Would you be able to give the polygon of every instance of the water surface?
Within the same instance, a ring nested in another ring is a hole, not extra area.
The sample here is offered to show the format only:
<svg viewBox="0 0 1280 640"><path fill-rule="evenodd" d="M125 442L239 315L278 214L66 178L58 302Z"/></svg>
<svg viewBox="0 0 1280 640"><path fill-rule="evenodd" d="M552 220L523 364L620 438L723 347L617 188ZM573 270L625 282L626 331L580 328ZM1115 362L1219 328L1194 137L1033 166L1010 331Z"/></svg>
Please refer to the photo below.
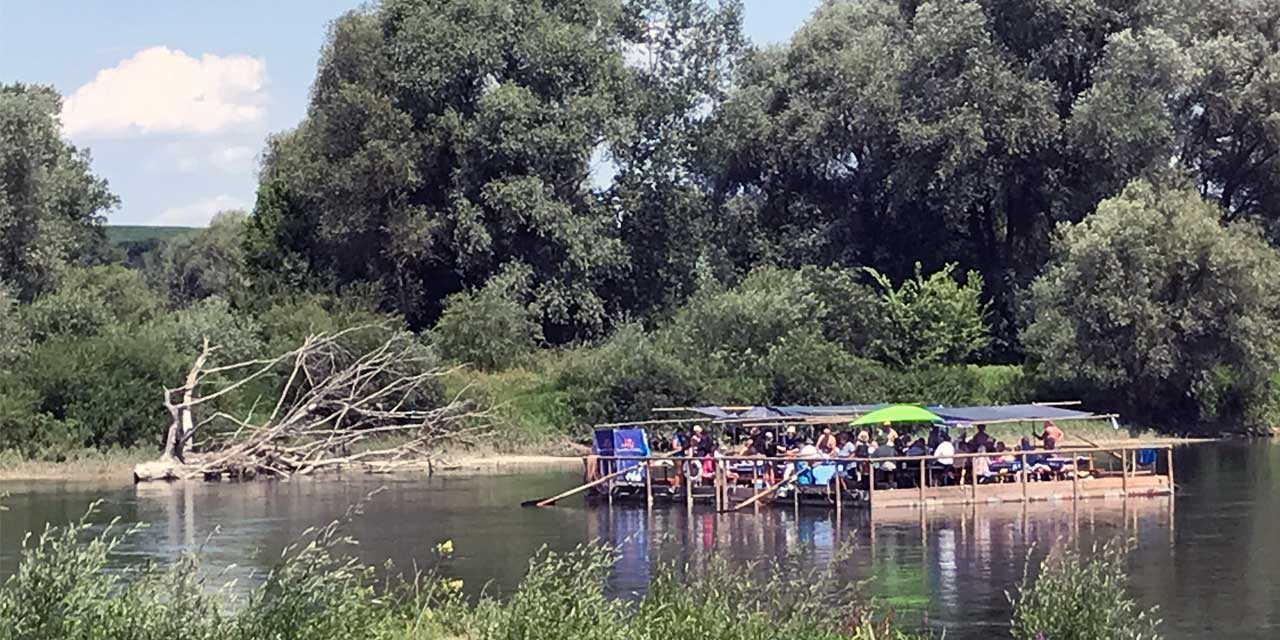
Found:
<svg viewBox="0 0 1280 640"><path fill-rule="evenodd" d="M778 508L724 515L695 510L590 507L575 499L551 509L521 509L520 501L571 487L577 478L561 473L419 479L355 476L342 480L133 486L51 481L0 483L6 512L0 512L0 576L13 572L25 533L78 519L93 501L103 501L95 522L144 523L148 526L122 547L118 564L172 558L187 550L200 550L206 567L251 586L301 532L343 517L349 506L382 487L349 526L362 560L409 568L433 563L432 547L445 538L455 541L456 555L445 570L463 579L469 591L504 592L516 584L539 547L565 550L598 538L622 549L610 586L621 597L644 590L654 562L698 562L714 549L744 562L798 551L809 564L827 562L842 545L854 544L853 555L838 567L843 580L867 580L866 589L905 619L947 631L947 638L983 638L1002 635L1010 612L1005 593L1018 585L1028 556L1035 562L1060 545L1085 547L1121 536L1137 541L1130 559L1134 590L1142 604L1160 606L1166 638L1259 638L1280 635L1280 498L1273 493L1272 468L1280 469L1280 448L1266 443L1225 443L1181 448L1176 452L1177 497L1030 505L959 507L870 519L866 514L847 510L839 523L830 511Z"/></svg>

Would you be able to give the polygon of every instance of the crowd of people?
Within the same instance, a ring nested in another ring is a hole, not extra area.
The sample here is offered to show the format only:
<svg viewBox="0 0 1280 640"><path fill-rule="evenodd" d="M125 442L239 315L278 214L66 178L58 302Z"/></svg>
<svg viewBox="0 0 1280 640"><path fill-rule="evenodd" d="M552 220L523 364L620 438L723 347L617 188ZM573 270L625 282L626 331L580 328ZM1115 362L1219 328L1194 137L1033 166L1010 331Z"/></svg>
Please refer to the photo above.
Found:
<svg viewBox="0 0 1280 640"><path fill-rule="evenodd" d="M967 477L986 482L1014 478L1025 459L1031 477L1046 477L1072 470L1075 465L1054 457L1053 452L1065 435L1052 421L1046 421L1043 432L1024 437L1012 448L989 435L986 424L977 424L971 436L965 428L954 442L947 427L934 423L926 436L915 437L906 427L901 435L893 424L885 423L877 428L848 429L837 432L828 426L812 435L802 435L794 424L776 432L774 427L754 427L738 445L721 444L700 426L675 433L670 446L676 457L690 458L691 468L702 470L705 478L714 473L716 461L731 457L738 463L730 466L731 479L738 479L744 469L770 483L789 477L799 469L824 461L833 461L855 486L873 477L892 486L916 482L922 461L896 460L905 457L931 457L928 469L936 484L963 483ZM775 464L751 462L752 458L775 459ZM992 455L965 456L960 454L988 454ZM1039 452L1022 457L1023 452Z"/></svg>

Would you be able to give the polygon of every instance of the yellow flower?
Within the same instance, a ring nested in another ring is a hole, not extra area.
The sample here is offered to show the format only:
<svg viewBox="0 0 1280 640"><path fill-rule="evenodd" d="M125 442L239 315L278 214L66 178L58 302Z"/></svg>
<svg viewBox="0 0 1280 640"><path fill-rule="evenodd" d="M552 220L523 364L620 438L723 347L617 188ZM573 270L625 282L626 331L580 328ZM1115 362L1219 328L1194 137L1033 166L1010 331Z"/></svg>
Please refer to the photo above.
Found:
<svg viewBox="0 0 1280 640"><path fill-rule="evenodd" d="M452 540L446 540L436 545L436 552L441 555L451 555L454 550Z"/></svg>
<svg viewBox="0 0 1280 640"><path fill-rule="evenodd" d="M446 589L452 592L457 592L461 590L464 583L460 578L456 580L452 580L445 583Z"/></svg>

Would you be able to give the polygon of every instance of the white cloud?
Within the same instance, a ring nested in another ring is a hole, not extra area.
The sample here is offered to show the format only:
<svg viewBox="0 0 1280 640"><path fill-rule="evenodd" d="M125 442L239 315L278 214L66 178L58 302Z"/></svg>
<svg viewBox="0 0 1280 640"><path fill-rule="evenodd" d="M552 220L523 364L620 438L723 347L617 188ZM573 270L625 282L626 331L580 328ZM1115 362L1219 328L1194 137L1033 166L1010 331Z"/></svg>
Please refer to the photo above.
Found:
<svg viewBox="0 0 1280 640"><path fill-rule="evenodd" d="M231 209L247 209L246 204L237 198L223 194L182 206L167 208L149 222L149 224L161 226L181 226L202 227L206 226L215 214Z"/></svg>
<svg viewBox="0 0 1280 640"><path fill-rule="evenodd" d="M254 148L242 145L223 145L215 148L211 151L208 158L211 165L218 169L230 173L250 169L256 154Z"/></svg>
<svg viewBox="0 0 1280 640"><path fill-rule="evenodd" d="M264 118L265 61L245 55L221 56L206 54L197 59L181 51L159 46L140 51L111 68L101 70L92 81L80 87L65 101L61 120L69 136L118 136L155 133L213 133L237 126L259 122Z"/></svg>

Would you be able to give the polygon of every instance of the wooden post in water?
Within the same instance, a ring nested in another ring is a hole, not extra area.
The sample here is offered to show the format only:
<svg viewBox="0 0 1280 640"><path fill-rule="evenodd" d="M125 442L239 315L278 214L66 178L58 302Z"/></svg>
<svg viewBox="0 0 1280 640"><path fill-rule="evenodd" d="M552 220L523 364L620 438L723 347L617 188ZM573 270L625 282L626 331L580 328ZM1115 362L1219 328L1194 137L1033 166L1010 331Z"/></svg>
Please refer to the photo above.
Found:
<svg viewBox="0 0 1280 640"><path fill-rule="evenodd" d="M1028 499L1028 495L1027 484L1029 479L1028 472L1027 457L1025 453L1021 453L1021 465L1020 474L1022 489L1022 501L1025 503Z"/></svg>
<svg viewBox="0 0 1280 640"><path fill-rule="evenodd" d="M609 480L605 485L607 495L608 505L611 509L613 505L613 492L614 480ZM608 466L610 473L613 473L617 471L617 462L611 460Z"/></svg>
<svg viewBox="0 0 1280 640"><path fill-rule="evenodd" d="M645 484L646 490L646 501L647 509L651 511L653 509L654 503L652 484L652 473L653 469L651 465L651 460L646 458L644 465Z"/></svg>
<svg viewBox="0 0 1280 640"><path fill-rule="evenodd" d="M1170 494L1172 494L1174 490L1174 471L1173 462L1172 445L1166 450L1167 476Z"/></svg>
<svg viewBox="0 0 1280 640"><path fill-rule="evenodd" d="M842 477L838 470L835 477L835 505L837 524L837 536L838 534L838 527L842 511L843 493L843 484Z"/></svg>
<svg viewBox="0 0 1280 640"><path fill-rule="evenodd" d="M714 509L718 512L722 509L721 498L721 469L719 461L713 461L713 475L712 482L714 495L713 499Z"/></svg>
<svg viewBox="0 0 1280 640"><path fill-rule="evenodd" d="M919 499L921 508L923 508L925 501L925 490L927 482L926 468L927 465L925 460L920 460L919 487Z"/></svg>
<svg viewBox="0 0 1280 640"><path fill-rule="evenodd" d="M977 503L978 484L978 477L976 471L976 463L977 458L969 458L970 465L971 487L971 502L975 504Z"/></svg>
<svg viewBox="0 0 1280 640"><path fill-rule="evenodd" d="M1129 459L1128 451L1122 451L1121 459L1122 463L1122 493L1126 498L1128 495L1128 491Z"/></svg>
<svg viewBox="0 0 1280 640"><path fill-rule="evenodd" d="M874 507L874 496L876 476L876 470L873 463L868 463L868 492L867 496L868 506L869 509Z"/></svg>
<svg viewBox="0 0 1280 640"><path fill-rule="evenodd" d="M686 504L687 511L691 514L693 506L693 495L694 479L689 477L687 472L689 463L693 462L691 457L688 462L681 465L680 473L684 475L684 480Z"/></svg>
<svg viewBox="0 0 1280 640"><path fill-rule="evenodd" d="M752 468L752 497L754 510L758 515L759 509L759 503L757 499L759 491L760 480L759 467L758 463L753 463Z"/></svg>
<svg viewBox="0 0 1280 640"><path fill-rule="evenodd" d="M1079 469L1079 457L1074 455L1072 464L1073 468L1072 472L1073 508L1075 510L1075 504L1079 501L1078 488L1078 483L1080 470Z"/></svg>

